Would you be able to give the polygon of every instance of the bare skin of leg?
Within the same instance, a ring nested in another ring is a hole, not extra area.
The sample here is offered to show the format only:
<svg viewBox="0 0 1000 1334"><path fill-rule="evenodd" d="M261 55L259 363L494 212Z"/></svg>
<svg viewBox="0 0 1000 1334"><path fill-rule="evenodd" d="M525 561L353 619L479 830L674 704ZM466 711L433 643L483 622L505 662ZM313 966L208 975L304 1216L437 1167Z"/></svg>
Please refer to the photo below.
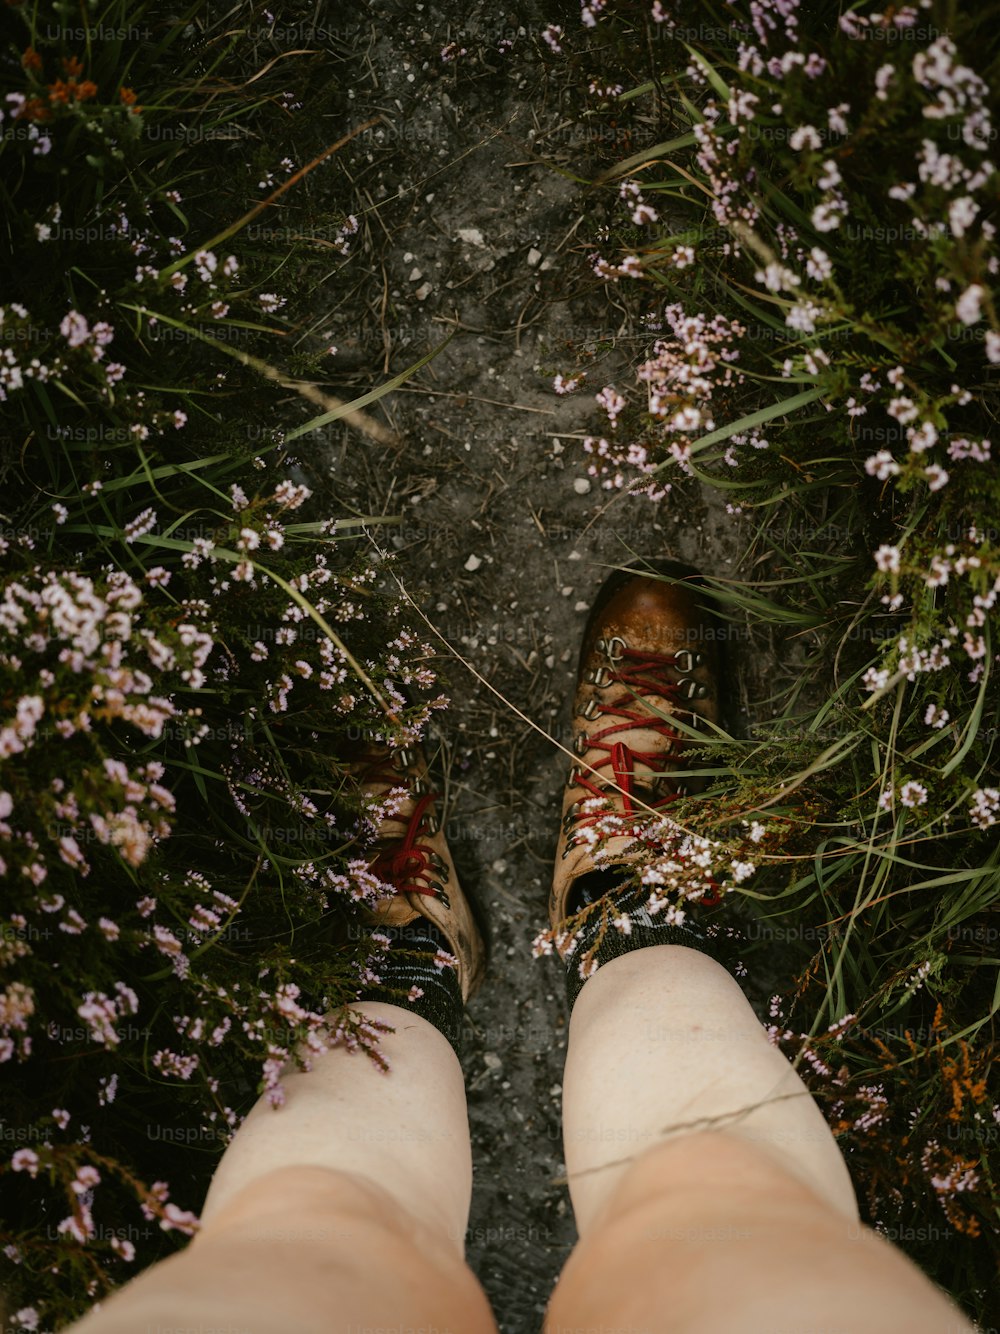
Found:
<svg viewBox="0 0 1000 1334"><path fill-rule="evenodd" d="M899 1334L974 1334L974 1327L904 1255L861 1224L847 1169L821 1113L789 1062L771 1046L742 991L720 964L701 953L676 944L640 949L606 964L586 983L573 1009L564 1086L564 1142L569 1184L580 1240L565 1267L547 1313L546 1334L591 1330L629 1334Z"/></svg>
<svg viewBox="0 0 1000 1334"><path fill-rule="evenodd" d="M428 1334L495 1334L496 1326L485 1295L463 1258L471 1195L471 1153L462 1069L449 1043L429 1022L402 1008L379 1002L362 1002L355 1009L396 1027L380 1041L392 1069L383 1075L364 1054L337 1049L318 1058L311 1072L286 1074L286 1105L276 1111L264 1099L253 1109L220 1161L203 1212L203 1228L185 1250L144 1272L71 1329L76 1334L156 1334L157 1329L213 1329L230 1334L353 1334L368 1328L424 1328Z"/></svg>

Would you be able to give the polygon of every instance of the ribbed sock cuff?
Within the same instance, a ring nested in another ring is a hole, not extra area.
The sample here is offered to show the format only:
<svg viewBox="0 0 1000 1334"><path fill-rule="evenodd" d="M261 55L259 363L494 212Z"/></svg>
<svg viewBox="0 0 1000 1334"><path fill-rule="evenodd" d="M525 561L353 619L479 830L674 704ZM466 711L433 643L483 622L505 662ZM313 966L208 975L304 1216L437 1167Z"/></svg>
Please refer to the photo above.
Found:
<svg viewBox="0 0 1000 1334"><path fill-rule="evenodd" d="M568 1005L571 1010L585 982L604 964L635 950L652 946L675 944L698 950L715 959L732 972L727 953L728 937L717 933L707 934L688 909L685 924L663 920L648 912L645 892L625 891L615 903L615 889L622 881L621 873L612 868L586 877L579 885L575 885L569 900L570 907L586 906L602 897L607 897L616 917L626 916L631 926L627 933L612 925L607 927L602 940L593 955L588 977L580 976L580 963L592 948L601 928L602 913L595 911L583 926L575 949L565 961L567 968L566 980Z"/></svg>
<svg viewBox="0 0 1000 1334"><path fill-rule="evenodd" d="M633 924L631 933L627 935L613 927L608 929L594 956L595 971L613 959L646 947L675 944L696 949L717 958L713 943L698 931L673 924L650 926ZM589 947L584 937L568 960L566 983L568 1004L571 1011L580 991L588 979L580 976L579 970L580 962Z"/></svg>
<svg viewBox="0 0 1000 1334"><path fill-rule="evenodd" d="M464 1042L464 1005L457 969L449 965L439 966L433 962L439 950L449 951L447 941L432 922L423 919L403 927L379 927L379 933L389 937L391 943L384 955L373 965L380 977L380 982L366 988L356 999L364 1001L381 1001L399 1006L419 1015L432 1024L444 1035L461 1059Z"/></svg>

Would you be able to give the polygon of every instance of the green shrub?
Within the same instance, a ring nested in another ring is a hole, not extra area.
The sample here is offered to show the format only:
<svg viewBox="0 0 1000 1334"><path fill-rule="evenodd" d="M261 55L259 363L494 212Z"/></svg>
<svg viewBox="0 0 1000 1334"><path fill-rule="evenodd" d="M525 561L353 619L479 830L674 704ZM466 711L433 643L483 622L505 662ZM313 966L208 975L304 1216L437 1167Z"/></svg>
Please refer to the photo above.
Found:
<svg viewBox="0 0 1000 1334"><path fill-rule="evenodd" d="M0 365L3 583L0 592L0 864L5 888L0 937L0 1058L6 1077L2 1119L6 1300L16 1325L53 1327L71 1319L192 1230L212 1165L260 1090L280 1105L282 1067L342 1042L378 1055L378 1031L349 1008L377 962L359 914L386 889L367 868L379 808L361 796L349 762L364 737L412 744L441 700L423 647L379 586L379 569L357 544L366 520L329 511L321 484L284 435L309 436L318 419L288 421L289 389L321 408L320 423L345 417L376 433L357 404L343 405L322 391L323 338L299 338L293 375L282 349L300 316L281 272L300 270L296 189L318 159L299 167L277 145L288 117L287 66L254 79L260 24L249 7L217 28L199 3L185 15L120 0L83 20L56 3L7 11L21 33L4 54L0 162L9 271L0 306ZM247 220L281 204L283 226L243 248ZM341 213L326 222L338 265L358 223Z"/></svg>
<svg viewBox="0 0 1000 1334"><path fill-rule="evenodd" d="M1000 487L989 436L996 419L1000 324L997 308L996 10L959 11L933 2L882 11L765 2L751 5L586 4L585 31L560 43L578 81L599 48L608 74L588 113L627 122L643 147L596 184L619 195L591 262L601 281L618 283L632 330L648 335L634 381L605 387L597 397L609 424L586 444L588 472L601 486L664 498L677 485L721 495L747 553L733 578L707 574L710 596L737 643L736 660L778 649L778 665L745 728L702 738L700 757L720 774L711 791L649 819L639 893L672 885L671 912L728 890L751 978L774 977L779 955L795 978L772 1000L773 1037L792 1053L826 1111L851 1166L867 1219L906 1248L976 1316L986 1313L995 1267L999 1111L986 1079L995 1057L998 857L998 697L991 623L1000 585ZM649 53L649 80L628 79L638 50Z"/></svg>

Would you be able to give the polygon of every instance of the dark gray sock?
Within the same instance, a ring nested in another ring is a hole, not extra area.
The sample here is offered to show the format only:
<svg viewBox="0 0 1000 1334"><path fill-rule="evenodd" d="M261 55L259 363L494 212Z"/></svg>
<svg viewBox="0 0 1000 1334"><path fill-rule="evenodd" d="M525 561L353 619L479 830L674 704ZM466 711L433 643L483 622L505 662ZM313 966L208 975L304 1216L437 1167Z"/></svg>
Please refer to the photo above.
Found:
<svg viewBox="0 0 1000 1334"><path fill-rule="evenodd" d="M613 868L587 873L574 883L567 904L567 917L606 897L615 917L625 915L632 926L628 934L613 926L607 927L593 958L598 969L610 960L640 948L666 944L677 944L700 950L729 966L723 957L721 934L706 931L687 909L684 924L678 925L648 912L648 891L623 891L628 875L627 868ZM570 1010L587 979L580 976L579 965L601 935L603 910L595 909L584 922L576 947L567 960L567 999ZM617 890L622 890L620 899L615 896Z"/></svg>
<svg viewBox="0 0 1000 1334"><path fill-rule="evenodd" d="M380 926L377 933L389 937L390 945L383 955L375 957L371 966L379 974L380 982L369 986L358 996L358 1000L376 1000L398 1005L420 1015L434 1025L447 1039L460 1058L463 1040L464 1006L457 969L450 965L440 966L433 961L439 950L452 954L448 943L437 927L426 918L421 917L403 927Z"/></svg>

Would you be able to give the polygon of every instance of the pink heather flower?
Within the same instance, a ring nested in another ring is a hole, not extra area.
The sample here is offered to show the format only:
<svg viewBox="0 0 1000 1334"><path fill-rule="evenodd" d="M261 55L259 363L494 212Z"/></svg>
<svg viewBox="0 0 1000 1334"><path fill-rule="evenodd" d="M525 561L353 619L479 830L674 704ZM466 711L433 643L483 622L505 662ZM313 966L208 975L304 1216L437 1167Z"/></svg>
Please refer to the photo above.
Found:
<svg viewBox="0 0 1000 1334"><path fill-rule="evenodd" d="M70 1114L67 1110L59 1108L53 1108L51 1114L61 1130L65 1130L71 1118Z"/></svg>
<svg viewBox="0 0 1000 1334"><path fill-rule="evenodd" d="M956 303L955 312L958 318L964 325L969 326L978 322L981 318L981 303L986 290L978 283L972 283L962 294Z"/></svg>
<svg viewBox="0 0 1000 1334"><path fill-rule="evenodd" d="M77 347L87 341L90 333L87 320L84 316L75 310L71 310L63 319L60 324L60 332L66 339L70 347Z"/></svg>
<svg viewBox="0 0 1000 1334"><path fill-rule="evenodd" d="M888 414L904 425L914 421L918 415L918 409L912 400L905 396L897 396L890 400L887 410Z"/></svg>
<svg viewBox="0 0 1000 1334"><path fill-rule="evenodd" d="M578 974L584 981L590 978L598 969L599 965L595 956L582 959L578 967Z"/></svg>
<svg viewBox="0 0 1000 1334"><path fill-rule="evenodd" d="M883 544L874 552L875 563L879 571L890 573L898 573L900 568L900 554L899 547Z"/></svg>
<svg viewBox="0 0 1000 1334"><path fill-rule="evenodd" d="M11 1167L14 1172L27 1171L31 1177L36 1177L39 1167L39 1159L37 1154L34 1150L23 1148L15 1151L11 1159Z"/></svg>
<svg viewBox="0 0 1000 1334"><path fill-rule="evenodd" d="M183 1080L189 1080L199 1065L199 1057L195 1055L182 1055L163 1049L153 1055L152 1063L163 1075L174 1076Z"/></svg>
<svg viewBox="0 0 1000 1334"><path fill-rule="evenodd" d="M213 252L201 250L194 255L194 260L199 276L203 282L209 283L217 267L217 258Z"/></svg>
<svg viewBox="0 0 1000 1334"><path fill-rule="evenodd" d="M542 34L543 39L553 52L559 54L562 50L560 40L564 34L563 28L560 25L550 24L543 29Z"/></svg>
<svg viewBox="0 0 1000 1334"><path fill-rule="evenodd" d="M931 464L925 470L925 476L928 481L929 489L933 492L942 489L949 481L949 473L937 464Z"/></svg>
<svg viewBox="0 0 1000 1334"><path fill-rule="evenodd" d="M902 805L912 808L925 804L927 799L927 789L921 784L914 781L908 781L900 788L899 799Z"/></svg>
<svg viewBox="0 0 1000 1334"><path fill-rule="evenodd" d="M156 526L157 520L156 511L149 507L142 511L126 525L123 531L125 543L131 543L148 533Z"/></svg>
<svg viewBox="0 0 1000 1334"><path fill-rule="evenodd" d="M816 150L820 148L822 143L821 136L815 127L807 124L796 128L789 137L789 146L795 153L807 149Z"/></svg>
<svg viewBox="0 0 1000 1334"><path fill-rule="evenodd" d="M651 224L658 221L658 215L655 209L645 202L641 202L636 205L631 215L632 221L637 225Z"/></svg>
<svg viewBox="0 0 1000 1334"><path fill-rule="evenodd" d="M626 400L611 386L605 386L595 397L596 401L606 412L613 426L616 422L617 417L626 406Z"/></svg>
<svg viewBox="0 0 1000 1334"><path fill-rule="evenodd" d="M311 490L305 485L297 485L286 479L277 486L274 497L274 502L283 508L292 510L300 507L312 494Z"/></svg>
<svg viewBox="0 0 1000 1334"><path fill-rule="evenodd" d="M866 670L862 677L862 684L865 689L874 692L881 690L886 686L889 680L889 673L887 669L874 668L873 667Z"/></svg>
<svg viewBox="0 0 1000 1334"><path fill-rule="evenodd" d="M907 427L906 435L911 450L918 453L923 453L938 441L938 433L932 422L924 421L917 427Z"/></svg>
<svg viewBox="0 0 1000 1334"><path fill-rule="evenodd" d="M864 466L866 473L870 476L874 476L883 481L900 472L900 467L888 450L881 450L867 459Z"/></svg>
<svg viewBox="0 0 1000 1334"><path fill-rule="evenodd" d="M842 212L832 201L824 201L814 208L811 215L811 223L819 232L829 232L840 227Z"/></svg>
<svg viewBox="0 0 1000 1334"><path fill-rule="evenodd" d="M182 1210L173 1203L167 1203L164 1207L164 1215L160 1221L160 1226L164 1231L177 1230L188 1236L192 1235L200 1228L200 1221L197 1215L189 1211Z"/></svg>
<svg viewBox="0 0 1000 1334"><path fill-rule="evenodd" d="M69 1216L58 1223L56 1231L61 1235L68 1235L83 1245L88 1241L93 1232L92 1225L89 1229L85 1220L74 1216Z"/></svg>
<svg viewBox="0 0 1000 1334"><path fill-rule="evenodd" d="M951 441L948 448L948 455L955 460L970 458L977 462L984 463L989 462L991 455L991 442L987 439L976 442L959 436Z"/></svg>
<svg viewBox="0 0 1000 1334"><path fill-rule="evenodd" d="M949 712L945 709L940 708L935 703L929 703L924 715L924 724L940 729L944 727L949 720Z"/></svg>
<svg viewBox="0 0 1000 1334"><path fill-rule="evenodd" d="M75 1179L71 1184L72 1191L81 1196L101 1183L101 1177L99 1172L93 1165L84 1165L78 1168Z"/></svg>
<svg viewBox="0 0 1000 1334"><path fill-rule="evenodd" d="M979 828L984 830L996 824L1000 815L1000 790L993 788L976 789L972 795L970 805L970 818Z"/></svg>

